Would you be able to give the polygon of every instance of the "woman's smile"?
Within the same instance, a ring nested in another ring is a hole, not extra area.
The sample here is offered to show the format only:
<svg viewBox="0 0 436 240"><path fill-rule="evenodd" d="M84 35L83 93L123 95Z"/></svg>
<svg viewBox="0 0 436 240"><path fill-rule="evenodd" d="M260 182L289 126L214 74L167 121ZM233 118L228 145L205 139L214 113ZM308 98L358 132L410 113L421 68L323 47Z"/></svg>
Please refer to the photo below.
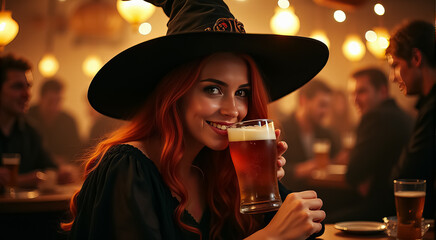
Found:
<svg viewBox="0 0 436 240"><path fill-rule="evenodd" d="M248 79L248 70L246 62L241 58L235 55L226 53L216 54L207 61L200 74L195 84L189 92L184 96L182 101L184 120L185 135L187 135L185 139L189 139L188 145L193 145L206 146L214 150L224 150L228 145L227 132L227 128L234 123L243 120L247 114L248 108L248 98L251 92L251 86Z"/></svg>
<svg viewBox="0 0 436 240"><path fill-rule="evenodd" d="M217 122L206 121L209 126L211 126L211 128L219 134L222 135L227 135L227 128L234 123Z"/></svg>

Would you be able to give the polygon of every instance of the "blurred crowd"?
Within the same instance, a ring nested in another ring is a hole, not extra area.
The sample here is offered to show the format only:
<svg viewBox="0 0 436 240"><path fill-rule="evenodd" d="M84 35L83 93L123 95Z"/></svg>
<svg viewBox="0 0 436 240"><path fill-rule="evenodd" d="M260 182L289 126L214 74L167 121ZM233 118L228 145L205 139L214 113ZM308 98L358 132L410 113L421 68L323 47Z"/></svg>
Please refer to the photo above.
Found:
<svg viewBox="0 0 436 240"><path fill-rule="evenodd" d="M64 104L65 82L59 78L43 79L39 90L36 103L29 107L33 80L31 72L31 65L27 60L10 54L0 57L1 78L0 123L1 128L0 135L0 153L20 153L17 184L21 188L37 188L54 175L58 184L77 183L81 181L82 167L81 157L94 145L107 134L122 125L121 121L106 117L96 112L86 103L89 107L89 116L93 122L87 137L83 139L79 133L77 122L74 116L65 109ZM9 178L10 172L0 165L0 190L5 191L4 186Z"/></svg>

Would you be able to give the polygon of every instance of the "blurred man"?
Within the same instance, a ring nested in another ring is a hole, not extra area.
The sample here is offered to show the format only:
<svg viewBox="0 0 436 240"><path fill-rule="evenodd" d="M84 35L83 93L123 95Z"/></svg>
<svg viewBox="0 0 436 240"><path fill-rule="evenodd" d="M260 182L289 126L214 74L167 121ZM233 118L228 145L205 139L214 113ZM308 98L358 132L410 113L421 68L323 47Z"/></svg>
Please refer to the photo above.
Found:
<svg viewBox="0 0 436 240"><path fill-rule="evenodd" d="M317 163L314 159L313 145L317 139L324 139L330 142L330 158L334 157L340 149L340 142L339 137L334 135L330 130L323 127L321 123L328 113L331 101L332 90L327 84L319 80L312 80L300 89L299 96L298 106L295 112L291 114L290 118L283 122L283 137L289 147L284 156L287 160L285 167L285 177L280 181L290 189L297 190L303 187L305 179L318 167Z"/></svg>
<svg viewBox="0 0 436 240"><path fill-rule="evenodd" d="M390 174L400 155L402 149L405 145L409 138L412 130L412 118L401 109L389 95L388 80L385 74L380 70L376 68L367 68L356 71L351 75L355 83L354 96L356 105L362 116L356 132L356 142L354 147L349 154L348 168L346 174L346 180L361 196L361 202L354 202L340 210L339 215L331 214L330 221L364 220L378 221L386 216L395 215L395 205L391 185Z"/></svg>
<svg viewBox="0 0 436 240"><path fill-rule="evenodd" d="M37 105L31 107L28 112L27 117L30 123L39 133L42 137L44 143L44 147L49 151L55 161L59 165L64 165L73 163L78 156L82 145L75 119L69 114L63 110L62 106L63 102L64 86L60 80L52 78L54 79L47 79L42 85L40 89L40 97Z"/></svg>
<svg viewBox="0 0 436 240"><path fill-rule="evenodd" d="M393 178L418 178L427 180L427 190L424 211L424 218L435 218L435 199L436 151L436 76L435 26L431 23L420 21L407 21L397 27L391 35L390 44L386 51L391 70L390 75L393 82L397 83L404 94L408 96L419 96L419 100L416 106L418 114L411 138L406 147L402 153L398 166L393 174Z"/></svg>
<svg viewBox="0 0 436 240"><path fill-rule="evenodd" d="M37 174L39 170L56 167L49 155L42 147L40 138L36 131L24 120L23 116L27 109L30 97L31 78L30 67L29 63L23 59L17 58L11 55L0 57L0 125L1 129L0 134L0 153L19 153L21 156L18 184L22 186L31 187L35 187L41 179L41 174ZM9 178L9 173L7 169L0 167L0 185L5 185Z"/></svg>

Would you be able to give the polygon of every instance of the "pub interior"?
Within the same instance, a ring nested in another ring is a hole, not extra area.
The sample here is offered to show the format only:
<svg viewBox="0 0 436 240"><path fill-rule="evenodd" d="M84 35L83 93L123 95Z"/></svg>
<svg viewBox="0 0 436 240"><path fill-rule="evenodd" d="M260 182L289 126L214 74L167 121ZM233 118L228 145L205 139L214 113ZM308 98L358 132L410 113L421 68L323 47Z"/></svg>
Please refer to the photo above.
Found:
<svg viewBox="0 0 436 240"><path fill-rule="evenodd" d="M149 16L138 23L129 23L117 7L121 0L2 0L2 11L10 11L19 28L17 35L0 50L0 55L12 54L28 59L32 66L33 81L31 91L30 106L42 111L44 102L43 87L48 80L61 83L61 90L46 101L58 101L58 110L67 115L72 123L50 133L46 128L41 136L63 132L64 136L53 141L59 144L51 149L56 152L67 145L69 150L74 149L67 157L55 152L55 163L62 166L56 175L68 174L64 179L58 179L54 186L50 185L51 172L39 173L43 183L28 189L21 194L12 197L0 196L0 237L4 232L13 239L32 237L36 239L67 239L67 234L60 229L59 224L62 219L68 219L69 200L75 191L80 189L82 169L81 156L106 132L116 129L126 122L103 117L88 105L86 96L90 82L100 67L118 53L134 45L166 34L168 18L159 7L148 11ZM319 239L389 239L382 218L368 219L356 217L329 218L329 216L341 216L342 211L360 200L359 192L346 181L347 161L340 158L339 154L343 149L352 148L355 142L355 131L362 117L355 101L354 90L356 82L351 80L351 74L360 68L373 67L381 70L389 78L389 65L384 53L389 35L396 25L407 19L417 19L436 24L436 8L434 0L255 0L224 0L232 12L245 26L248 33L271 33L313 37L327 43L330 53L327 64L316 77L328 85L331 92L331 103L318 124L331 130L338 139L337 154L329 155L329 163L323 168L313 166L301 180L290 179L296 183L301 183L300 187L289 188L297 191L308 189L316 190L324 202L326 233ZM289 119L300 107L301 93L296 91L269 105L269 113L279 129L286 129ZM382 231L371 232L366 235L352 234L334 228L335 222L358 221L378 221L384 226ZM418 115L415 106L417 98L403 95L401 91L393 82L389 81L388 93L412 120ZM42 116L50 114L40 112L38 116L30 117L38 127L44 125ZM429 220L430 231L423 239L434 239L434 221ZM335 19L337 9L346 15L345 20ZM350 44L355 47L347 50L347 45L353 37L359 41ZM372 32L379 36L378 40L368 40ZM329 143L329 150L334 151L334 143ZM293 132L285 131L284 139ZM287 159L287 163L294 167L291 159ZM287 18L292 14L299 19ZM295 173L289 173L287 177L294 177ZM55 57L52 63L47 56ZM336 105L341 112L335 112ZM289 151L294 151L291 145Z"/></svg>

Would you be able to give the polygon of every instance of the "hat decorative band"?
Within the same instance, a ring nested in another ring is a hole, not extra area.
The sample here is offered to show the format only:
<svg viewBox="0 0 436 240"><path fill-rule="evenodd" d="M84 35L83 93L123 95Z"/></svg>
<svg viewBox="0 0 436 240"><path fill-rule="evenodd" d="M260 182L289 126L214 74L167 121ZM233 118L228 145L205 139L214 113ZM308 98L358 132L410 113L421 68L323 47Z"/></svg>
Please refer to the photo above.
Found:
<svg viewBox="0 0 436 240"><path fill-rule="evenodd" d="M228 18L219 18L215 23L213 27L209 27L204 30L206 31L225 32L231 32L246 33L245 30L243 23L237 20L238 19Z"/></svg>

